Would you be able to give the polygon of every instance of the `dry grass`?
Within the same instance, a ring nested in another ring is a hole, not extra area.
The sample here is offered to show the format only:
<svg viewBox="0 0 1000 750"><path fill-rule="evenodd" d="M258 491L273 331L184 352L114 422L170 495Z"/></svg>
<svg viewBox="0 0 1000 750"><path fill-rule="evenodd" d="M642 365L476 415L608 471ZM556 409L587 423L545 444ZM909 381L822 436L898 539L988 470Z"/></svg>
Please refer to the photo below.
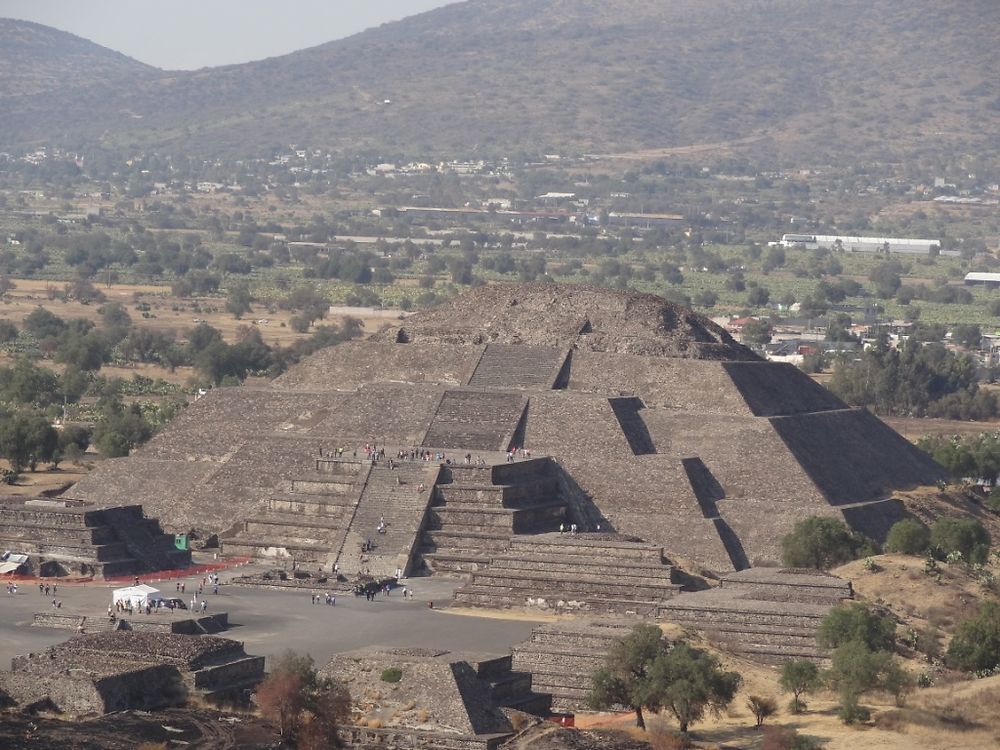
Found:
<svg viewBox="0 0 1000 750"><path fill-rule="evenodd" d="M986 591L969 573L963 565L940 564L940 580L923 572L923 560L917 557L902 555L883 555L872 558L881 569L874 573L865 571L863 561L855 561L835 570L835 574L853 581L856 598L888 607L909 627L920 628L928 625L948 630L960 621L973 614Z"/></svg>
<svg viewBox="0 0 1000 750"><path fill-rule="evenodd" d="M88 464L76 465L66 461L56 470L41 468L36 472L24 471L15 485L0 484L0 496L17 496L21 495L34 496L46 491L52 491L76 482L89 472ZM0 460L0 468L9 468L9 463L5 460Z"/></svg>

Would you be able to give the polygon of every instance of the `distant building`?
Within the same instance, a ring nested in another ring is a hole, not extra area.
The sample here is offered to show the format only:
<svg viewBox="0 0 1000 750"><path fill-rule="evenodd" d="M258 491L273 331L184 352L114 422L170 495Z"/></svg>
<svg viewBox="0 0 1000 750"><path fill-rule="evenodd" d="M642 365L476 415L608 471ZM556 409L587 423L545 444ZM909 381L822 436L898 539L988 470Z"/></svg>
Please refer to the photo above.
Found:
<svg viewBox="0 0 1000 750"><path fill-rule="evenodd" d="M1000 273L984 272L969 272L964 278L964 282L966 286L981 285L991 288L996 288L1000 287Z"/></svg>
<svg viewBox="0 0 1000 750"><path fill-rule="evenodd" d="M785 234L777 244L786 247L813 250L819 249L840 250L845 252L910 254L929 255L935 248L943 255L957 256L959 252L941 250L939 240L898 238L800 234Z"/></svg>

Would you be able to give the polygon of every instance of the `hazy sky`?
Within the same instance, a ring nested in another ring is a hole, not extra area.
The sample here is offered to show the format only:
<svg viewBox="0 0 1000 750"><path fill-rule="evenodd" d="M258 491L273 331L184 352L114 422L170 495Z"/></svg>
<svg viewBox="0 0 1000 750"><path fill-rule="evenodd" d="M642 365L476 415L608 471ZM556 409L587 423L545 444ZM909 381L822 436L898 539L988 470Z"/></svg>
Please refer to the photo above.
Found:
<svg viewBox="0 0 1000 750"><path fill-rule="evenodd" d="M454 0L0 0L0 16L33 21L67 31L128 55L140 61L166 69L192 69L206 66L245 62L283 54L351 35L370 27L449 4Z"/></svg>

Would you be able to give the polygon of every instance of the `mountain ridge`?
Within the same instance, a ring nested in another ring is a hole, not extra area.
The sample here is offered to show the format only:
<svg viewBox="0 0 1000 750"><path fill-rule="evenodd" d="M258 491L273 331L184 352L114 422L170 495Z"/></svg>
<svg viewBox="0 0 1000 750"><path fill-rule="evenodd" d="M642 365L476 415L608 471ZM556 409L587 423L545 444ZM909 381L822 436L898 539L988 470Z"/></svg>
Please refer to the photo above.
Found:
<svg viewBox="0 0 1000 750"><path fill-rule="evenodd" d="M997 56L989 28L1000 28L1000 3L970 0L945 9L930 0L915 0L902 8L890 0L791 1L679 0L666 4L646 0L467 0L295 53L249 63L190 71L136 70L48 91L11 93L0 74L0 145L35 143L61 135L68 145L97 144L244 156L290 142L335 149L377 148L422 153L451 152L497 154L530 147L603 152L760 137L762 145L779 154L863 155L891 160L937 145L966 150L997 142L996 130L982 124L1000 116L1000 91L992 73Z"/></svg>

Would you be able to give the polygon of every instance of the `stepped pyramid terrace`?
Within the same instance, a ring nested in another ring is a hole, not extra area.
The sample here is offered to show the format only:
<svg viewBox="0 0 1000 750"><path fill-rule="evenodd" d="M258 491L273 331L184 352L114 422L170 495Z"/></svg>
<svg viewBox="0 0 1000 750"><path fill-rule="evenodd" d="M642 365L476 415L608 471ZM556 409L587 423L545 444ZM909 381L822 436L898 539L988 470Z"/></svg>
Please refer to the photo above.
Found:
<svg viewBox="0 0 1000 750"><path fill-rule="evenodd" d="M886 496L894 489L932 483L943 475L937 465L869 412L850 407L791 365L765 362L702 316L652 295L587 287L499 284L475 289L440 307L411 316L372 336L319 351L266 387L219 388L208 393L132 457L108 461L66 493L71 498L110 507L140 498L147 513L169 530L220 533L223 554L337 565L344 573L458 575L467 579L456 598L467 606L535 606L555 611L654 615L680 591L674 559L678 557L723 575L779 561L781 539L798 520L817 515L834 517L879 540L903 510ZM385 458L372 462L364 445L385 449Z"/></svg>

